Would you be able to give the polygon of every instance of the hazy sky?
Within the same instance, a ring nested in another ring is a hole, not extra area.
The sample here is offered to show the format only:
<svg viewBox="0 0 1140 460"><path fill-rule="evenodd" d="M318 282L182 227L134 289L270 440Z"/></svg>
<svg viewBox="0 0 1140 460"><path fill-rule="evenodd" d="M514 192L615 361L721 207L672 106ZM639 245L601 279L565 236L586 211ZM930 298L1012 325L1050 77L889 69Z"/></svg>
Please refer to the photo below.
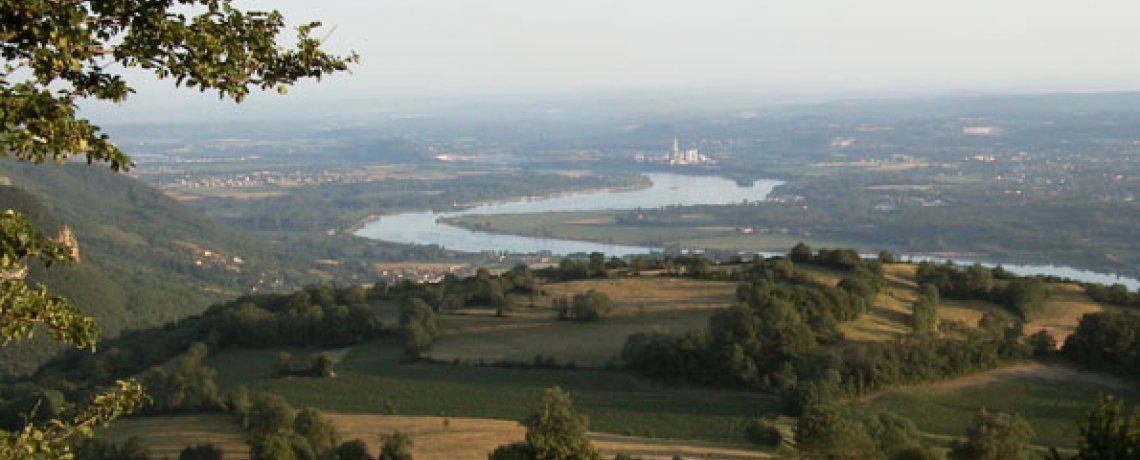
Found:
<svg viewBox="0 0 1140 460"><path fill-rule="evenodd" d="M1140 1L1130 0L417 0L238 0L237 5L251 9L278 8L292 22L318 18L326 22L330 51L356 50L363 59L352 76L332 78L318 86L302 85L292 92L300 100L350 97L360 95L385 97L524 92L528 93L731 88L752 91L944 91L948 90L1077 91L1140 89ZM138 89L157 93L163 99L170 91L141 81Z"/></svg>

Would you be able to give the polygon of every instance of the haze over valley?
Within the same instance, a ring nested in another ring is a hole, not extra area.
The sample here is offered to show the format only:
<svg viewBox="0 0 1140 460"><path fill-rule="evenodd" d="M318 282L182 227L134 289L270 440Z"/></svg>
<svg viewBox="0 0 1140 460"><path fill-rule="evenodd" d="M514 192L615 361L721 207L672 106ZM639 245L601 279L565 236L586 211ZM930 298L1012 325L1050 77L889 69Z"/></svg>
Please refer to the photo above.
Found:
<svg viewBox="0 0 1140 460"><path fill-rule="evenodd" d="M273 2L283 15L256 12L258 2L0 2L5 65L0 79L0 460L595 460L606 459L1140 460L1140 68L1135 57L1137 7L1128 2L968 1L938 4L883 0L855 3L646 0L557 2L432 0Z"/></svg>

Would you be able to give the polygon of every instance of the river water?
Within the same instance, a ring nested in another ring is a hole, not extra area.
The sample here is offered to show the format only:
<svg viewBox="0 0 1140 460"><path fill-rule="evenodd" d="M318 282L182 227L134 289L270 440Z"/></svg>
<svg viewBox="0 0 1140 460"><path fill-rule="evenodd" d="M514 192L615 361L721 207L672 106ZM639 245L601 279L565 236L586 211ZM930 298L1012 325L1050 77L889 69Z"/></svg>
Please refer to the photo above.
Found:
<svg viewBox="0 0 1140 460"><path fill-rule="evenodd" d="M693 176L665 173L646 174L652 181L652 187L634 191L597 191L482 205L455 212L424 211L386 215L369 222L356 232L358 236L400 243L442 246L449 249L471 252L535 253L545 251L558 255L577 253L602 252L608 255L622 256L652 252L661 248L619 245L538 237L495 234L465 229L440 223L440 219L459 216L581 211L652 209L672 206L710 205L763 201L782 181L759 179L749 186L740 186L736 182L715 176ZM1042 274L1106 284L1122 283L1134 290L1140 288L1140 280L1064 266L1041 265L1002 264L1008 271L1024 275ZM943 261L938 258L919 255L903 255L904 259ZM964 264L973 261L955 260Z"/></svg>

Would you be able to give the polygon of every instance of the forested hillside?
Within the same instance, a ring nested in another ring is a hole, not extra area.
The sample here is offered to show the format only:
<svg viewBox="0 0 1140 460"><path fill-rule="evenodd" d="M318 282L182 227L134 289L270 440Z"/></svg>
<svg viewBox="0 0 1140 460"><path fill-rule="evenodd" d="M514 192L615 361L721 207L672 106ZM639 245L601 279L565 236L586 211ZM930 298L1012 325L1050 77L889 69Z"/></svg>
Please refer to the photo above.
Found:
<svg viewBox="0 0 1140 460"><path fill-rule="evenodd" d="M220 225L195 210L188 209L149 186L131 178L97 167L77 164L58 167L38 167L14 161L2 161L0 172L11 184L0 187L0 207L16 209L27 214L38 226L53 235L65 224L73 230L83 262L48 270L32 265L28 278L47 285L58 295L72 300L96 318L105 336L113 336L124 330L150 327L197 313L213 302L253 290L274 290L303 283L306 260L292 260L269 249L266 244ZM4 348L0 377L31 372L54 350L46 341Z"/></svg>

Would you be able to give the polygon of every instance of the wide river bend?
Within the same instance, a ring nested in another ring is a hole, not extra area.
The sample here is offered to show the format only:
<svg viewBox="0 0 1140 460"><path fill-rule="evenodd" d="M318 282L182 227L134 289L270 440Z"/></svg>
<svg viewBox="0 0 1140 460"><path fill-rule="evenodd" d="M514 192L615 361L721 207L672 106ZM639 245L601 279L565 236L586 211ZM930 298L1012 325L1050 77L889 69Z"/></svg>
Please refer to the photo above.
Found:
<svg viewBox="0 0 1140 460"><path fill-rule="evenodd" d="M539 237L495 234L442 224L439 219L460 216L582 211L652 209L670 206L710 205L762 201L782 182L777 180L757 180L749 186L741 186L730 180L713 176L694 176L666 173L648 173L653 185L649 188L631 191L603 190L480 205L458 211L446 212L423 211L385 215L369 222L356 231L357 236L405 244L438 245L449 249L471 252L535 253L545 251L558 255L577 253L602 252L608 255L622 256L652 252L661 248L620 245ZM1004 268L1019 274L1043 274L1107 284L1122 283L1134 290L1140 288L1140 280L1064 266L1041 265L1003 264ZM915 255L916 260L943 260L938 258ZM973 261L955 259L962 264Z"/></svg>

